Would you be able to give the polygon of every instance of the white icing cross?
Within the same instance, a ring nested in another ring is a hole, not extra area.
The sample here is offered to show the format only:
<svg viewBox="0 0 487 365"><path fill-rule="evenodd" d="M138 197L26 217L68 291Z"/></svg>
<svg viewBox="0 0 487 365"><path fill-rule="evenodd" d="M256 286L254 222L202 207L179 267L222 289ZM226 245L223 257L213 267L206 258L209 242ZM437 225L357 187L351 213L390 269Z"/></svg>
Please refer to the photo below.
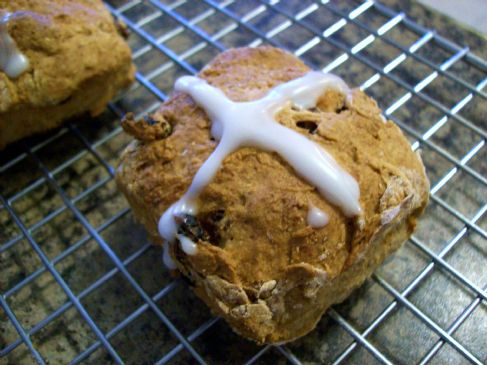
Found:
<svg viewBox="0 0 487 365"><path fill-rule="evenodd" d="M187 214L196 215L198 210L196 202L199 195L214 177L223 161L228 155L242 147L254 147L267 151L276 152L287 161L300 176L315 187L329 202L341 208L345 215L352 216L359 214L361 210L359 202L359 186L355 179L343 169L339 165L321 146L299 133L276 122L274 118L275 114L290 102L300 108L310 108L315 106L319 97L328 89L336 90L350 97L350 89L341 79L334 75L313 71L299 78L280 85L270 90L266 96L258 100L247 102L233 102L220 90L208 84L205 80L191 76L183 77L176 81L175 89L189 94L199 106L205 110L212 122L211 135L220 142L197 172L188 191L161 216L159 223L159 233L169 243L175 240L178 228L175 217ZM188 254L194 254L197 250L184 238L184 243L181 247ZM167 251L164 255L166 266L175 267Z"/></svg>

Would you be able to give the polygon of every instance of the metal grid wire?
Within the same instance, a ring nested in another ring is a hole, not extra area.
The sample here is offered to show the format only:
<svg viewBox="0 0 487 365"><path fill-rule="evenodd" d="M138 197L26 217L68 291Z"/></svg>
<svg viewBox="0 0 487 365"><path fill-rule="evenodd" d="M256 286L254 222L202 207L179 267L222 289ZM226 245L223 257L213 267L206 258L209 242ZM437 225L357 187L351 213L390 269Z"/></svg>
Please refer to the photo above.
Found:
<svg viewBox="0 0 487 365"><path fill-rule="evenodd" d="M487 63L461 47L410 20L404 13L398 13L376 1L320 1L108 0L107 7L132 31L129 40L138 69L137 83L110 105L109 110L95 121L76 120L51 135L32 138L7 149L0 157L0 300L1 305L0 362L11 363L201 363L289 363L293 364L334 363L487 363L486 250L486 205L485 127ZM377 99L386 116L396 122L410 139L413 150L421 149L431 182L431 203L414 237L393 257L388 260L348 301L329 310L312 334L288 345L259 347L233 334L221 320L211 316L180 279L174 279L161 267L160 250L147 243L142 229L134 223L129 208L114 186L113 178L117 157L130 138L121 133L117 120L126 110L141 115L154 110L166 99L176 77L197 71L217 53L233 46L269 44L287 49L314 68L339 74L350 84L361 88Z"/></svg>

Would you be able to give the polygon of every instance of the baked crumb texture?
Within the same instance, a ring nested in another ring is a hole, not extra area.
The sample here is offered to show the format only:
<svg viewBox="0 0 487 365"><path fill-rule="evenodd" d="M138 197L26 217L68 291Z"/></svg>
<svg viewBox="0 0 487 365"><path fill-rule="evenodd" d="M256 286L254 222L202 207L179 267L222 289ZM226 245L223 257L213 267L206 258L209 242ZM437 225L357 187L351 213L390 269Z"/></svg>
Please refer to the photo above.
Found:
<svg viewBox="0 0 487 365"><path fill-rule="evenodd" d="M131 52L113 18L100 0L0 0L0 8L2 12L12 12L21 11L28 14L8 21L8 31L22 53L28 57L31 66L17 78L11 79L4 73L0 71L0 150L7 144L27 136L59 126L63 120L87 112L94 116L101 113L107 104L121 88L127 87L134 79L134 67L131 60Z"/></svg>
<svg viewBox="0 0 487 365"><path fill-rule="evenodd" d="M380 263L409 237L428 200L429 184L420 157L411 150L409 143L395 124L383 120L376 102L358 90L354 90L351 106L345 106L344 96L334 92L326 92L319 100L318 107L311 110L296 110L290 106L277 113L278 122L304 135L323 146L359 182L363 215L353 218L346 218L337 207L331 205L311 186L298 176L278 154L245 147L227 157L213 181L200 196L198 216L184 218L180 229L197 243L197 255L185 255L178 244L172 245L172 254L176 259L178 268L189 281L197 295L210 306L214 313L225 318L236 332L259 343L275 343L293 340L311 331L328 306L342 301L369 276ZM129 201L138 220L146 227L154 242L162 244L156 227L162 213L188 189L194 175L216 146L210 135L210 122L204 111L186 94L176 93L151 116L136 122L130 115L123 122L126 131L136 137L123 153L116 177L118 185ZM303 75L309 70L300 60L281 50L269 47L232 49L221 54L198 74L236 101L246 101L260 98L272 87ZM329 223L321 229L314 229L307 225L307 214L310 203L329 215Z"/></svg>

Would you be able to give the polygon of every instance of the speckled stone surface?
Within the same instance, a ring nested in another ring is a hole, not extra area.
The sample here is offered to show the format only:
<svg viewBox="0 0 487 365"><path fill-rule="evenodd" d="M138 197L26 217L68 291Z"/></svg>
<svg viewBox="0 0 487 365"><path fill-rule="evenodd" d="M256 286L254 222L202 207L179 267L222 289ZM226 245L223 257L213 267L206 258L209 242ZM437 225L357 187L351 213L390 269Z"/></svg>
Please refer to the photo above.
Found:
<svg viewBox="0 0 487 365"><path fill-rule="evenodd" d="M134 221L128 206L99 157L114 167L121 151L130 139L121 132L117 116L108 110L96 120L78 118L68 128L27 140L26 146L35 146L35 157L24 154L25 144L20 143L0 152L0 195L11 200L11 206L37 243L103 333L109 334L111 344L127 364L149 364L178 349L170 364L194 364L188 351L178 347L178 341L153 310L147 310L143 300L115 266L111 259L66 206L52 184L47 183L36 158L51 172L56 183L116 255L159 308L184 336L189 336L213 317L206 306L196 298L182 280L172 278L162 265L160 248L149 246L143 229ZM30 339L48 364L68 363L92 345L98 346L83 363L108 364L113 362L107 351L98 345L96 336L42 263L4 207L0 205L0 291L24 329L34 331ZM399 252L384 263L376 274L398 291L402 291L424 270L431 270L407 297L410 302L446 331L477 297L476 293L442 268L428 268L432 258L409 241ZM483 288L487 282L487 241L472 228L465 234L463 221L432 201L414 237L435 254L455 243L443 259L476 287ZM440 336L403 305L397 305L366 339L393 362L401 364L417 363L439 342ZM456 167L443 153L460 160L474 148L479 150L467 163L479 175L487 176L486 153L482 136L457 120L450 118L429 138L430 144L422 145L422 155L433 187ZM471 92L463 86L441 75L422 91L423 97L414 96L391 115L405 128L412 144L445 116L443 110L430 105L426 99L430 98L450 109ZM287 349L305 365L332 363L353 341L353 337L329 315L325 315L312 333L288 345ZM235 335L223 321L219 321L192 342L195 348L209 364L240 364L252 358L261 348ZM361 333L395 300L389 291L372 278L334 310ZM195 34L178 26L175 20L165 15L143 24L143 29L156 38L175 32L173 39L163 39L163 46L185 56L188 64L197 70L218 53L218 49L204 45ZM469 221L485 206L486 186L464 171L457 171L435 195ZM385 4L409 14L417 21L462 45L467 45L479 56L487 58L487 41L413 2L404 0L383 0ZM331 36L335 44L322 40L301 57L316 68L323 67L344 53L335 43L351 48L370 34L364 27L348 24ZM482 362L486 363L487 306L482 300L452 336ZM169 93L175 78L185 73L158 50L150 49L135 59L139 71L164 93ZM197 25L211 36L227 26L235 30L217 39L225 47L246 45L259 39L243 26L237 27L224 15L215 13ZM303 18L309 26L322 31L338 21L340 12L349 13L359 3L350 1L333 1ZM383 39L377 39L357 53L381 69L403 52ZM410 57L389 73L413 87L435 70L418 60ZM400 85L384 76L367 90L385 109L409 92ZM351 57L333 70L353 86L359 86L377 72L356 58ZM157 102L157 97L142 87L134 87L114 105L122 111L140 112ZM271 37L279 46L297 49L314 37L313 33L296 24ZM458 115L485 131L487 111L486 100L475 94ZM486 77L486 72L461 59L448 69L452 74L476 85ZM284 16L266 9L247 22L264 33L287 20ZM431 40L415 53L438 66L453 55ZM420 37L400 23L383 36L407 48ZM462 364L468 362L450 344L442 345L431 364ZM34 364L26 346L22 344L0 359L0 364ZM0 349L20 338L0 307ZM190 1L173 10L188 19L211 9L200 1ZM372 364L378 361L363 347L357 346L343 362L350 364ZM355 19L364 26L377 29L388 20L372 8ZM142 3L123 13L129 20L137 22L154 13L153 5ZM285 364L286 360L277 349L271 348L255 363L262 364ZM246 1L227 6L240 17L261 5L258 1ZM314 2L290 0L276 6L295 14ZM137 51L147 43L133 33L128 40L132 48ZM78 130L94 148L95 154L89 152L77 135ZM18 290L12 290L34 272L36 278ZM38 325L56 311L62 313L44 326ZM484 215L476 223L485 233L487 221ZM201 44L200 51L193 54L186 51L196 44ZM110 0L113 7L124 5L126 0ZM122 321L131 314L135 319L126 325ZM37 145L50 138L50 143Z"/></svg>

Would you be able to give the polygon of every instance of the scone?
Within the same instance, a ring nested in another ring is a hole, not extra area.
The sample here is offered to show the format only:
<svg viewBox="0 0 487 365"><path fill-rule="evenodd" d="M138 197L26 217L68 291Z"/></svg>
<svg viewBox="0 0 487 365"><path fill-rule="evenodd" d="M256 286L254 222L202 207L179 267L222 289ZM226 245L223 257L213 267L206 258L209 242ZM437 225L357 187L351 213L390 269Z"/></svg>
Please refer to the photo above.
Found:
<svg viewBox="0 0 487 365"><path fill-rule="evenodd" d="M175 225L174 242L167 246L166 261L177 268L189 281L197 295L218 315L222 316L236 332L259 343L279 343L295 339L311 331L328 307L343 300L369 276L378 265L410 236L428 200L429 184L419 155L411 150L409 143L395 124L385 120L375 102L359 90L346 91L346 86L335 77L307 74L310 70L294 56L275 47L233 49L221 54L198 74L201 80L190 78L176 84L179 90L191 90L193 97L178 90L157 112L139 121L128 115L123 122L124 129L136 138L123 153L116 177L117 184L129 201L138 220L146 227L154 242L164 244L161 234L166 237L168 213ZM310 176L301 170L306 160L299 160L309 145L295 146L280 139L288 138L280 132L268 134L263 121L244 119L249 108L225 109L232 103L277 98L284 92L293 93L316 77L331 81L332 86L322 89L313 105L299 104L299 95L291 102L281 103L272 115L281 130L283 126L300 144L303 137L330 157L338 173L336 181L322 188L322 179L313 180L313 167ZM238 120L236 137L244 140L241 148L230 149L200 192L178 206L193 203L197 210L185 208L178 214L174 209L194 188L196 177L222 147L230 127L214 124L222 118ZM333 196L342 183L346 191ZM255 144L254 136L260 136L266 140ZM247 132L251 137L241 137Z"/></svg>
<svg viewBox="0 0 487 365"><path fill-rule="evenodd" d="M65 119L87 112L93 115L100 114L110 99L122 88L126 87L134 80L134 67L131 60L131 53L111 15L100 0L0 0L0 150L7 144L27 136L56 127Z"/></svg>

